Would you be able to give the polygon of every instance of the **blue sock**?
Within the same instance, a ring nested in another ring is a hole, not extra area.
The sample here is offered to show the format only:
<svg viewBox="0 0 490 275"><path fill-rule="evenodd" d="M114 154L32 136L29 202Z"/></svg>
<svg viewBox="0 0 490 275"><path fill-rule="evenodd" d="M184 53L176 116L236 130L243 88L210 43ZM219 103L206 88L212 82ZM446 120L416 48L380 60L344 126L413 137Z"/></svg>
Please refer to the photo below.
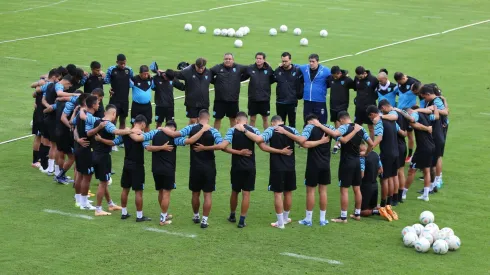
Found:
<svg viewBox="0 0 490 275"><path fill-rule="evenodd" d="M245 218L247 217L243 216L240 216L239 224L240 222L240 224L244 224Z"/></svg>

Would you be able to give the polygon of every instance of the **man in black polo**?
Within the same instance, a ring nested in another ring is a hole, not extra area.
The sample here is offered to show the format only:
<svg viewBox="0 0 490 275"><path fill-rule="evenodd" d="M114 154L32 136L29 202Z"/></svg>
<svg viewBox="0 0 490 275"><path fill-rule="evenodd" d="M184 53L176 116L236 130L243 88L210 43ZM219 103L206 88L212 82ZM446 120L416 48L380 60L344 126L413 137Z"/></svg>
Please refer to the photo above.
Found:
<svg viewBox="0 0 490 275"><path fill-rule="evenodd" d="M369 118L366 112L366 108L371 105L376 105L377 94L376 89L379 83L375 76L371 75L370 71L361 66L358 66L355 71L357 76L354 79L355 88L354 89L357 93L355 100L354 98L356 108L355 111L355 123L360 125L367 124L369 131L369 135L372 141L374 138L374 131L373 122Z"/></svg>
<svg viewBox="0 0 490 275"><path fill-rule="evenodd" d="M98 88L103 90L103 86L105 81L104 79L105 77L105 73L101 71L101 65L98 61L94 61L90 63L91 72L84 78L83 82L84 86L84 93L91 93L94 89Z"/></svg>
<svg viewBox="0 0 490 275"><path fill-rule="evenodd" d="M111 88L110 92L111 96L109 103L115 105L117 108L117 114L119 118L119 128L123 130L126 126L126 118L129 113L129 97L130 81L133 77L133 71L130 67L126 66L126 58L124 54L117 55L116 65L109 67L105 76L104 83L111 84Z"/></svg>
<svg viewBox="0 0 490 275"><path fill-rule="evenodd" d="M165 72L157 71L157 75L153 76L153 89L155 92L154 100L156 105L155 110L155 117L156 127L159 128L165 120L167 122L173 120L174 120L174 96L173 89L174 87L182 91L185 89L185 85L181 82L175 78L175 74L173 70L168 69Z"/></svg>
<svg viewBox="0 0 490 275"><path fill-rule="evenodd" d="M230 122L230 127L234 127L236 115L239 111L239 98L241 83L241 78L247 67L242 65L236 64L234 61L234 57L232 53L225 53L223 63L216 65L210 69L212 76L212 83L214 84L215 96L213 111L213 117L215 118L214 127L215 129L219 130L221 126L221 121L225 116L229 118Z"/></svg>

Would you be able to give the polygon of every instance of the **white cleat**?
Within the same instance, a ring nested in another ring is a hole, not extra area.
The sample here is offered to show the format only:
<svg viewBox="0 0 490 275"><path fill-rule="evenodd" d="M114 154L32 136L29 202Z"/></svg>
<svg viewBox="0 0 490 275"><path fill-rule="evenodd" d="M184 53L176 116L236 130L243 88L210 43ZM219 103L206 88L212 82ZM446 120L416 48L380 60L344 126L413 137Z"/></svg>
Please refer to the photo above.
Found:
<svg viewBox="0 0 490 275"><path fill-rule="evenodd" d="M417 197L417 199L426 201L427 203L429 201L429 197L428 196L426 197L422 195L422 196Z"/></svg>
<svg viewBox="0 0 490 275"><path fill-rule="evenodd" d="M83 210L96 210L96 207L93 206L89 203L88 203L84 206L80 206L80 209Z"/></svg>
<svg viewBox="0 0 490 275"><path fill-rule="evenodd" d="M402 199L405 200L406 200L407 196L406 195L402 195Z"/></svg>
<svg viewBox="0 0 490 275"><path fill-rule="evenodd" d="M291 218L289 218L282 223L285 225L286 225L292 222Z"/></svg>
<svg viewBox="0 0 490 275"><path fill-rule="evenodd" d="M284 224L280 226L279 226L277 221L273 223L271 223L271 226L279 229L285 229L285 228Z"/></svg>
<svg viewBox="0 0 490 275"><path fill-rule="evenodd" d="M117 146L113 146L112 149L112 151L116 152L119 151Z"/></svg>

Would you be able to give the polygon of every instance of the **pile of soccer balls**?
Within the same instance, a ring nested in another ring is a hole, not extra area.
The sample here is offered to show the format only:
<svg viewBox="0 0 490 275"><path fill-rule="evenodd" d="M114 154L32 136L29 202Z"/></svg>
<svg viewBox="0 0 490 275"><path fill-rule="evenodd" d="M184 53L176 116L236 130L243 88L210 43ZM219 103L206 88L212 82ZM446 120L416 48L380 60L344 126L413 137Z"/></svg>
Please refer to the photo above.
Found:
<svg viewBox="0 0 490 275"><path fill-rule="evenodd" d="M308 42L309 43L307 38L304 38L300 39L300 45L303 46L308 46ZM285 33L288 31L288 27L285 25L281 25L279 29L279 30L281 33ZM269 31L269 35L272 36L276 36L278 33L276 29L275 28L271 28ZM293 30L293 34L296 36L297 36L301 35L302 31L300 28L296 28ZM328 34L327 30L324 30L324 29L320 31L320 36L322 37L326 37L329 35Z"/></svg>
<svg viewBox="0 0 490 275"><path fill-rule="evenodd" d="M214 29L213 34L214 36L233 37L241 38L249 34L250 32L250 28L246 26L244 26L236 30L232 28L227 28L220 29L218 28ZM239 48L243 46L243 41L239 39L237 39L234 43L235 47ZM207 30L205 26L200 26L197 31L201 34L205 34ZM189 24L185 24L184 29L186 31L192 31L192 25L188 23Z"/></svg>
<svg viewBox="0 0 490 275"><path fill-rule="evenodd" d="M434 253L443 255L447 253L449 250L454 251L460 248L461 243L460 238L456 236L451 228L445 227L439 230L438 225L434 223L435 219L434 214L429 211L424 211L420 214L419 221L420 222L411 226L406 226L401 232L404 245L408 247L414 247L417 252L423 253L428 252L431 246Z"/></svg>

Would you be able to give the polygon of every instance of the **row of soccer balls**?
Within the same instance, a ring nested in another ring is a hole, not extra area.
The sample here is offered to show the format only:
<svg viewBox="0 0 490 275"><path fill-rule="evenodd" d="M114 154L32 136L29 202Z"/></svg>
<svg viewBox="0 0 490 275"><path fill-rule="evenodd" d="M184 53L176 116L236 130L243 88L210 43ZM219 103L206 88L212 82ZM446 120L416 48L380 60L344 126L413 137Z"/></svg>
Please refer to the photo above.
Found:
<svg viewBox="0 0 490 275"><path fill-rule="evenodd" d="M243 41L239 39L237 39L236 41L235 39L234 45L235 47L240 48L243 46ZM304 38L303 37L300 41L300 46L308 46L308 39Z"/></svg>
<svg viewBox="0 0 490 275"><path fill-rule="evenodd" d="M241 27L237 30L230 28L219 29L219 28L214 29L213 34L216 36L221 36L236 37L240 38L245 36L250 33L250 28L246 26L245 27ZM208 31L205 26L201 26L197 29L199 33L204 34ZM276 36L278 32L276 28L271 28L268 33L272 36ZM298 36L301 35L302 31L300 28L295 28L293 31L294 35ZM320 31L320 37L328 37L328 31L324 29ZM190 31L193 29L192 24L188 23L184 27L184 31ZM281 25L279 29L283 33L287 32L288 28L286 25Z"/></svg>

